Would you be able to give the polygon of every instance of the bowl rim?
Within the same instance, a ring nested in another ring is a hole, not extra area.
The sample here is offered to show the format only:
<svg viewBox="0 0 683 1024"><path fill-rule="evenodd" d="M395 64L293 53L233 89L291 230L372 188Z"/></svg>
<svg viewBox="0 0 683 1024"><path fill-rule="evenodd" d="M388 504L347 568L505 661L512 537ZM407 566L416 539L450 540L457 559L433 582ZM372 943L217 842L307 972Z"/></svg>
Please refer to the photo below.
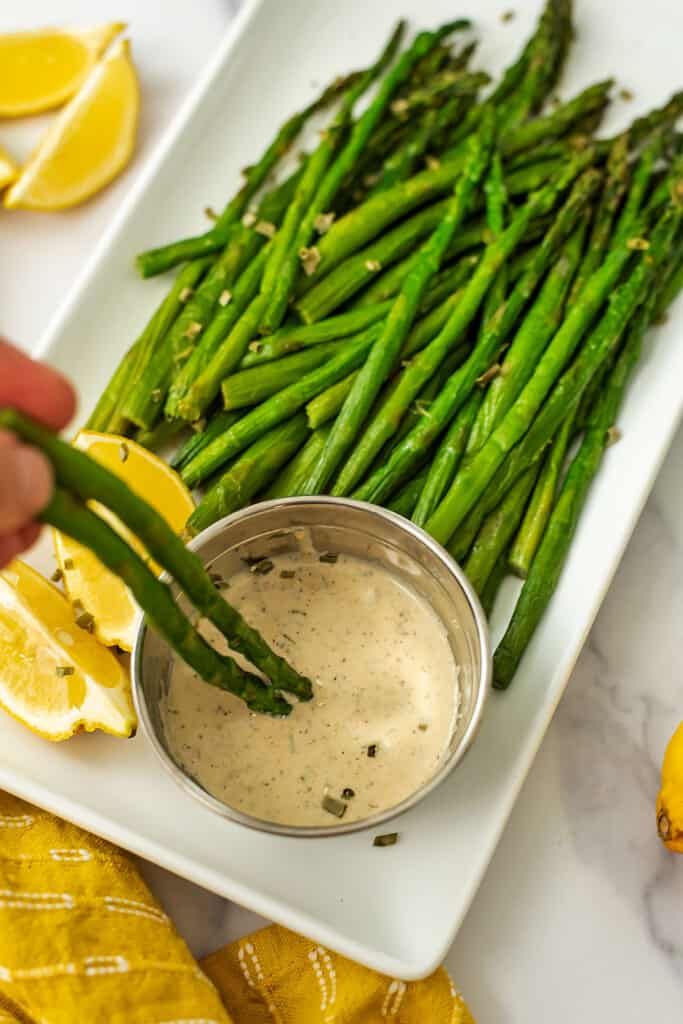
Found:
<svg viewBox="0 0 683 1024"><path fill-rule="evenodd" d="M251 504L215 522L193 538L187 546L193 552L237 524L259 513L278 510L284 507L319 507L322 513L327 507L352 508L370 517L390 522L430 551L445 567L463 592L474 621L481 666L471 718L454 752L428 781L399 803L368 817L345 823L340 821L330 825L300 826L268 821L241 811L208 792L200 783L174 761L161 742L152 723L142 681L142 659L148 627L147 617L141 614L131 658L131 684L135 708L147 740L164 767L183 790L223 818L256 831L297 838L328 838L373 829L395 819L417 805L439 786L455 769L471 746L480 727L486 702L492 687L492 656L488 624L477 595L461 567L443 546L416 524L395 512L367 502L321 495L274 499ZM167 572L160 579L167 583L171 581Z"/></svg>

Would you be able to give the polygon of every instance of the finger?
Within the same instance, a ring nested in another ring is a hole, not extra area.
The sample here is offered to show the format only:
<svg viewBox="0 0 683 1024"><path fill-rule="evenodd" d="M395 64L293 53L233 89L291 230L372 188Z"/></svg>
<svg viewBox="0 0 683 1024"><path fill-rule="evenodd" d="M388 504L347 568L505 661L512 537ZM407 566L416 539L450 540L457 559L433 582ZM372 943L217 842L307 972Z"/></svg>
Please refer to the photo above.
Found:
<svg viewBox="0 0 683 1024"><path fill-rule="evenodd" d="M38 450L22 444L12 435L3 431L0 435L0 535L12 534L28 526L36 516L49 502L54 485L52 469L49 462Z"/></svg>
<svg viewBox="0 0 683 1024"><path fill-rule="evenodd" d="M52 429L61 430L73 417L76 406L75 394L70 384L62 375L48 367L31 359L6 342L0 340L0 406L11 406L33 417Z"/></svg>
<svg viewBox="0 0 683 1024"><path fill-rule="evenodd" d="M0 536L0 569L4 568L12 562L24 549L24 545L18 532L4 536Z"/></svg>

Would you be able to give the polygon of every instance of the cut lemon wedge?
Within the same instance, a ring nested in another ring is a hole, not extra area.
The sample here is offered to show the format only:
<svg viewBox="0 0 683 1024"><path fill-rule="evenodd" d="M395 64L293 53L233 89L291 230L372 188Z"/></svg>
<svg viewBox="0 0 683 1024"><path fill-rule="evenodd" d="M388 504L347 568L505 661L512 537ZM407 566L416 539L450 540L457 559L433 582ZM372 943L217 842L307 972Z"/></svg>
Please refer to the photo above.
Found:
<svg viewBox="0 0 683 1024"><path fill-rule="evenodd" d="M18 172L18 168L9 155L0 147L0 189L4 188L9 184L16 179Z"/></svg>
<svg viewBox="0 0 683 1024"><path fill-rule="evenodd" d="M93 636L76 625L72 609L64 595L28 565L16 560L0 574L0 707L41 736L51 740L64 740L80 730L93 731L99 729L117 736L128 737L135 731L136 720L127 673L114 655L99 644Z"/></svg>
<svg viewBox="0 0 683 1024"><path fill-rule="evenodd" d="M0 35L0 117L15 117L42 112L60 105L76 93L99 57L114 38L126 27L124 23L112 23L80 31L62 31L54 29Z"/></svg>
<svg viewBox="0 0 683 1024"><path fill-rule="evenodd" d="M122 40L97 64L78 93L57 117L5 196L5 207L50 210L62 209L80 203L110 182L128 162L134 148L139 106L139 92L137 78L130 57L128 40Z"/></svg>
<svg viewBox="0 0 683 1024"><path fill-rule="evenodd" d="M132 595L119 578L107 570L91 552L63 534L55 532L55 550L68 595L72 602L78 602L93 617L95 635L101 643L131 652L137 627L139 611ZM178 476L168 465L144 448L122 437L82 430L74 442L75 447L87 452L90 456L126 481L130 488L162 514L174 531L180 534L194 508L192 496ZM141 545L109 511L94 505L95 510L117 530L137 552L146 555ZM150 568L157 572L159 568L150 563Z"/></svg>

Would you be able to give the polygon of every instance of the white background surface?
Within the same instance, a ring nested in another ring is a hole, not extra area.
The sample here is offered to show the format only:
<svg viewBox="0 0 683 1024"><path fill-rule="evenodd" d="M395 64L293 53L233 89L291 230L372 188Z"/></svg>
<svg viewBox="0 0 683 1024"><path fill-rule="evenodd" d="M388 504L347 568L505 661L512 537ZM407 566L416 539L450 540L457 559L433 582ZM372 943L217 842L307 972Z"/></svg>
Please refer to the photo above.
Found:
<svg viewBox="0 0 683 1024"><path fill-rule="evenodd" d="M679 435L534 767L484 883L446 963L480 1024L581 1021L666 1022L679 1020L683 993L683 861L664 854L655 839L653 815L658 766L665 741L681 716L678 647L683 599L683 529L681 521L683 435ZM109 19L129 19L143 91L143 119L139 157L125 176L96 201L70 214L0 213L0 331L29 347L38 339L143 162L153 148L230 17L233 3L210 0L189 7L174 0L152 3L25 0L21 7L1 5L0 29L59 22L83 25ZM150 867L147 876L199 955L251 926L255 919L221 900ZM29 140L26 127L1 126L0 141L21 152Z"/></svg>

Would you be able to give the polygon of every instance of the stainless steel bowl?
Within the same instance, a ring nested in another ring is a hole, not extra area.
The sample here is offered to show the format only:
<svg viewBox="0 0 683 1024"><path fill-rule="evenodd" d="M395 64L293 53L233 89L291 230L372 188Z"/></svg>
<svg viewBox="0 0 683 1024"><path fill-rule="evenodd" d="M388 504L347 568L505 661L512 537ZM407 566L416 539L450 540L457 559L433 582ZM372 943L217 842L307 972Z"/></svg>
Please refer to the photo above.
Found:
<svg viewBox="0 0 683 1024"><path fill-rule="evenodd" d="M259 503L225 518L196 537L189 546L210 566L220 559L220 572L225 576L244 568L241 559L250 556L264 557L298 550L299 544L295 531L306 530L316 550L335 550L384 565L428 600L444 624L459 669L460 711L449 744L447 755L437 772L408 798L395 806L364 819L318 827L289 826L252 817L213 796L176 761L166 739L162 709L168 690L173 655L165 641L142 621L133 652L133 692L138 714L148 738L163 764L181 786L215 812L238 823L267 832L303 837L331 836L376 827L414 806L437 786L459 763L477 732L491 680L491 661L486 620L475 594L462 571L443 548L419 528L401 516L366 503L325 497L305 497Z"/></svg>

